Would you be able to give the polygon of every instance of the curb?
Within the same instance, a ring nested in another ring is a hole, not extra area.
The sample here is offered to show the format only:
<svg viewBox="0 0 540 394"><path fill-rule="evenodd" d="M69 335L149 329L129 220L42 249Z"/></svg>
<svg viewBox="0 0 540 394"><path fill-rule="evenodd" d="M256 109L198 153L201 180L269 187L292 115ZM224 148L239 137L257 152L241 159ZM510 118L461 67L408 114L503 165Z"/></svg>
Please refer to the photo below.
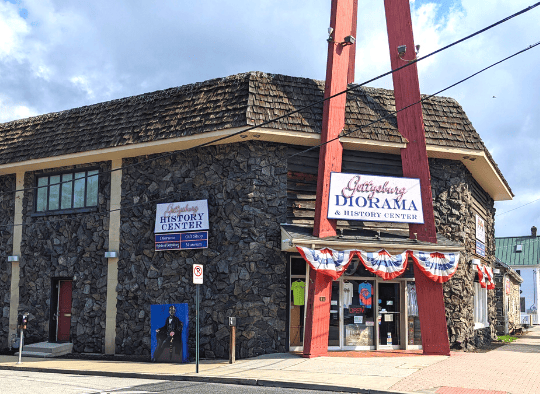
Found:
<svg viewBox="0 0 540 394"><path fill-rule="evenodd" d="M281 381L275 381L264 379L256 379L225 377L211 377L203 375L196 376L190 375L163 375L125 372L91 371L86 371L63 369L55 369L24 367L19 367L4 365L0 365L0 370L26 371L31 372L69 374L122 378L149 379L158 380L198 382L203 383L226 384L249 386L271 387L310 390L327 391L332 391L348 393L373 394L407 394L406 392L371 389L354 388L345 386L333 385L332 386L312 383L305 383Z"/></svg>

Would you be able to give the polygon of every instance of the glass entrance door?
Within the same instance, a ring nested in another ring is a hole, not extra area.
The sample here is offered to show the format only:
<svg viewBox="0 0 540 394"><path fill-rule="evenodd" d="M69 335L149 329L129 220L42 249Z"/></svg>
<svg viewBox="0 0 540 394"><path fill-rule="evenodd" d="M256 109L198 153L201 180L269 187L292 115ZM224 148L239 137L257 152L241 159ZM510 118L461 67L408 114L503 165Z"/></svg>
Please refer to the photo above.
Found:
<svg viewBox="0 0 540 394"><path fill-rule="evenodd" d="M379 323L379 346L397 346L401 345L400 340L400 317L401 319L400 306L401 302L400 297L400 283L380 283L378 285L378 301Z"/></svg>
<svg viewBox="0 0 540 394"><path fill-rule="evenodd" d="M330 308L330 320L328 342L328 347L340 347L340 307L339 296L340 294L339 289L340 281L333 281L332 284L331 305Z"/></svg>
<svg viewBox="0 0 540 394"><path fill-rule="evenodd" d="M343 325L344 348L348 350L368 350L374 348L375 342L375 330L374 311L375 307L374 298L374 281L346 279L342 284Z"/></svg>

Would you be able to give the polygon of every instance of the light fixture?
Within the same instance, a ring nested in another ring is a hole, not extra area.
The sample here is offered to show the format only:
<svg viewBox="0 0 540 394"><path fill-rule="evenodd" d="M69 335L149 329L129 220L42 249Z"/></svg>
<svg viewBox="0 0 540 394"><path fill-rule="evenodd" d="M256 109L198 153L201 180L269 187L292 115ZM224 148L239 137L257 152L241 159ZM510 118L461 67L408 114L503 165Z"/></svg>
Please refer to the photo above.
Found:
<svg viewBox="0 0 540 394"><path fill-rule="evenodd" d="M117 258L118 256L117 252L113 251L108 251L106 252L105 253L105 258Z"/></svg>
<svg viewBox="0 0 540 394"><path fill-rule="evenodd" d="M256 138L260 138L260 134L254 134L253 137Z"/></svg>
<svg viewBox="0 0 540 394"><path fill-rule="evenodd" d="M19 260L19 256L17 255L11 255L13 256L8 256L8 262L18 262Z"/></svg>
<svg viewBox="0 0 540 394"><path fill-rule="evenodd" d="M351 45L355 44L355 37L351 35L344 37L344 42L340 44L344 46Z"/></svg>
<svg viewBox="0 0 540 394"><path fill-rule="evenodd" d="M493 270L494 274L500 274L501 271L499 270L501 269L495 268Z"/></svg>
<svg viewBox="0 0 540 394"><path fill-rule="evenodd" d="M398 55L401 60L409 62L412 62L417 60L417 56L419 52L420 48L420 45L416 45L415 48L415 54L414 59L409 60L403 59L403 57L406 53L407 49L406 45L401 45L397 47Z"/></svg>
<svg viewBox="0 0 540 394"><path fill-rule="evenodd" d="M481 263L480 259L472 259L471 261L471 265L475 266L476 265L481 265Z"/></svg>
<svg viewBox="0 0 540 394"><path fill-rule="evenodd" d="M239 136L243 139L244 139L248 137L248 135L244 134L243 134Z"/></svg>
<svg viewBox="0 0 540 394"><path fill-rule="evenodd" d="M334 30L332 27L329 27L328 30L328 36L327 41L330 42L328 43L333 42L332 34Z"/></svg>

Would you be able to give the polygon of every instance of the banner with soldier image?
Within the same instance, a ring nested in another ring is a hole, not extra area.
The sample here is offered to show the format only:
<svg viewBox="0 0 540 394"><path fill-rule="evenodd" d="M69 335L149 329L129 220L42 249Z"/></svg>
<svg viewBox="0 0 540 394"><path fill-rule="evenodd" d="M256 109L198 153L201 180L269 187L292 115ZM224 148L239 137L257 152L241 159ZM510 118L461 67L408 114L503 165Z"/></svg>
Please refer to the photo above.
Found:
<svg viewBox="0 0 540 394"><path fill-rule="evenodd" d="M151 305L151 358L153 362L161 362L180 363L189 361L189 353L187 348L188 330L188 303L180 304L163 304Z"/></svg>

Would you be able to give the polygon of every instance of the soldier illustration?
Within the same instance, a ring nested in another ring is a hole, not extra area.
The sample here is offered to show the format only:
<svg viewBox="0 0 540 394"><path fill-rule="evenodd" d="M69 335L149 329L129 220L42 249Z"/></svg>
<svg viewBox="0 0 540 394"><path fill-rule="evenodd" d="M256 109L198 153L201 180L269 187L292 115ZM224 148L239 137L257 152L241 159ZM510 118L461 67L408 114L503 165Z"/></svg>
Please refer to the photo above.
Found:
<svg viewBox="0 0 540 394"><path fill-rule="evenodd" d="M169 316L166 318L165 323L162 327L156 330L156 337L158 344L151 361L157 362L156 361L182 362L183 349L182 340L182 336L183 324L176 315L176 308L173 306L169 306Z"/></svg>

